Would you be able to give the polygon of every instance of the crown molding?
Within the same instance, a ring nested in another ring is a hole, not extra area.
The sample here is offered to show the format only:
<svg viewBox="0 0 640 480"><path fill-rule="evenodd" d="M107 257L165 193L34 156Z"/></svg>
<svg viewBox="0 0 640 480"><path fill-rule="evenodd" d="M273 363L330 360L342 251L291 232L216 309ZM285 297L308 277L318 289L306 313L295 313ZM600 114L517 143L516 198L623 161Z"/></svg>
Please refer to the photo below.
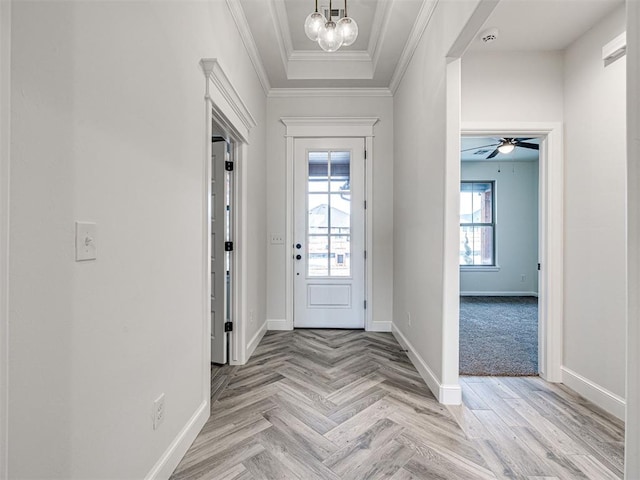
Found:
<svg viewBox="0 0 640 480"><path fill-rule="evenodd" d="M384 40L388 31L388 27L390 22L390 13L394 0L390 0L386 1L378 1L376 10L374 17L368 48L369 55L372 60L372 68L375 73L381 53Z"/></svg>
<svg viewBox="0 0 640 480"><path fill-rule="evenodd" d="M285 73L288 79L289 71L289 59L294 50L290 30L288 24L288 16L286 12L286 7L283 0L269 0L268 5L277 41L279 51Z"/></svg>
<svg viewBox="0 0 640 480"><path fill-rule="evenodd" d="M393 95L390 89L386 88L272 88L269 93L268 98L297 98L320 97L393 97Z"/></svg>
<svg viewBox="0 0 640 480"><path fill-rule="evenodd" d="M425 0L422 5L419 13L413 27L399 60L390 82L389 87L394 95L401 81L418 46L420 40L430 22L439 0Z"/></svg>
<svg viewBox="0 0 640 480"><path fill-rule="evenodd" d="M293 51L289 58L290 62L298 61L345 62L371 62L371 58L367 51L339 51L331 53L322 51L306 50L304 51Z"/></svg>
<svg viewBox="0 0 640 480"><path fill-rule="evenodd" d="M252 34L249 27L247 20L239 0L226 0L228 8L235 23L248 55L265 94L268 95L271 87L266 71Z"/></svg>
<svg viewBox="0 0 640 480"><path fill-rule="evenodd" d="M211 59L201 59L200 64L207 79L211 82L226 101L229 106L238 117L247 130L250 130L258 124L234 87L232 82L227 77L219 62L215 57ZM209 82L207 82L206 93L209 98L211 94L209 88Z"/></svg>

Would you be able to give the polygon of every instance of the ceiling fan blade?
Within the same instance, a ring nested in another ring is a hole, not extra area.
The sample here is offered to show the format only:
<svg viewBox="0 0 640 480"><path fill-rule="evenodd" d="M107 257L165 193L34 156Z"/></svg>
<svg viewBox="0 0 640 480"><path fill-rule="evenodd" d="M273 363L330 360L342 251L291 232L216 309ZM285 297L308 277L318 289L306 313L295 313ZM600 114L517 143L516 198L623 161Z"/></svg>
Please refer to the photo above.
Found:
<svg viewBox="0 0 640 480"><path fill-rule="evenodd" d="M490 147L500 145L496 143L494 144L481 146L465 149L460 151L463 152L475 150L481 150L479 149Z"/></svg>
<svg viewBox="0 0 640 480"><path fill-rule="evenodd" d="M540 145L531 143L523 142L516 142L515 146L519 147L537 150L539 150L539 146Z"/></svg>
<svg viewBox="0 0 640 480"><path fill-rule="evenodd" d="M486 158L487 160L493 158L497 155L498 155L499 151L500 150L496 149Z"/></svg>

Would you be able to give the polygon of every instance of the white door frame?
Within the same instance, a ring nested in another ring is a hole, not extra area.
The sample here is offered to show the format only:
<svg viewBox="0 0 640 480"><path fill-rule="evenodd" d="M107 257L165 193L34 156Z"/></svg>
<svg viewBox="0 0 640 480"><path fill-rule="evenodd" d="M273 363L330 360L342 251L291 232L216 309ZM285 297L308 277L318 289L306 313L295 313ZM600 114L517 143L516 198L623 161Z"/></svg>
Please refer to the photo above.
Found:
<svg viewBox="0 0 640 480"><path fill-rule="evenodd" d="M562 124L553 122L541 123L514 122L494 123L473 122L461 124L461 135L484 136L541 137L539 163L539 261L541 266L538 291L542 293L539 306L539 368L540 376L550 382L562 382L563 308L563 147ZM457 257L455 265L447 264L447 270L459 272ZM458 212L448 209L447 215L457 218ZM458 167L456 185L459 189L460 176Z"/></svg>
<svg viewBox="0 0 640 480"><path fill-rule="evenodd" d="M234 317L234 329L229 338L229 364L246 364L246 333L245 310L248 278L246 262L247 254L244 239L247 235L247 194L246 175L243 174L247 157L246 153L250 130L256 126L256 122L217 60L218 59L201 59L200 65L206 77L205 96L205 135L203 149L203 190L202 194L203 226L203 243L202 274L203 281L202 302L202 390L207 402L210 400L210 368L211 354L210 337L211 333L210 312L211 270L211 232L209 202L211 191L211 146L212 126L214 122L234 145L231 159L234 163L234 193L232 201L235 206L233 215L234 271L231 300Z"/></svg>
<svg viewBox="0 0 640 480"><path fill-rule="evenodd" d="M294 182L294 142L296 138L334 138L341 137L364 138L365 142L365 199L367 206L365 213L365 248L368 254L365 264L365 298L367 305L365 312L365 331L373 330L373 310L372 281L373 271L372 267L373 249L372 239L373 235L372 169L373 155L373 128L379 119L375 117L281 117L281 121L286 127L286 190L285 273L285 324L282 329L287 330L293 330L294 277L293 272L293 246L294 224L293 220Z"/></svg>

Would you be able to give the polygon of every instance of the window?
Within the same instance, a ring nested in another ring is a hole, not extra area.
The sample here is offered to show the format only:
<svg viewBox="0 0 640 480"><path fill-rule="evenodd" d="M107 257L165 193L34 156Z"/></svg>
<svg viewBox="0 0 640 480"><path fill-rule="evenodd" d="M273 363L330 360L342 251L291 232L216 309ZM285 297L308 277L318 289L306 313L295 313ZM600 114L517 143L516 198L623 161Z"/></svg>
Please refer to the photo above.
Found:
<svg viewBox="0 0 640 480"><path fill-rule="evenodd" d="M460 236L459 265L464 266L495 266L495 256L494 233L495 229L494 200L494 181L462 181L460 192Z"/></svg>

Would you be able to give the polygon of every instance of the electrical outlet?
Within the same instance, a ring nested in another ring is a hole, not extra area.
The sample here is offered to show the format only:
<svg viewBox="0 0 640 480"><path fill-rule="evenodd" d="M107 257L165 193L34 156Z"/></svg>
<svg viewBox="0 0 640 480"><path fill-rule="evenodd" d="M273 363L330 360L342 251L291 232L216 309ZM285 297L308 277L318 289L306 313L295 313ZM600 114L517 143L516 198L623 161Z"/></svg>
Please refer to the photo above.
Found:
<svg viewBox="0 0 640 480"><path fill-rule="evenodd" d="M521 282L525 282L526 278L526 276L527 275L523 274L521 276Z"/></svg>
<svg viewBox="0 0 640 480"><path fill-rule="evenodd" d="M249 324L253 325L255 321L254 312L253 310L249 310Z"/></svg>
<svg viewBox="0 0 640 480"><path fill-rule="evenodd" d="M407 322L408 326L411 326L411 314L410 312L406 312Z"/></svg>
<svg viewBox="0 0 640 480"><path fill-rule="evenodd" d="M165 394L163 393L153 402L153 428L154 430L158 429L161 424L163 423L165 415Z"/></svg>

